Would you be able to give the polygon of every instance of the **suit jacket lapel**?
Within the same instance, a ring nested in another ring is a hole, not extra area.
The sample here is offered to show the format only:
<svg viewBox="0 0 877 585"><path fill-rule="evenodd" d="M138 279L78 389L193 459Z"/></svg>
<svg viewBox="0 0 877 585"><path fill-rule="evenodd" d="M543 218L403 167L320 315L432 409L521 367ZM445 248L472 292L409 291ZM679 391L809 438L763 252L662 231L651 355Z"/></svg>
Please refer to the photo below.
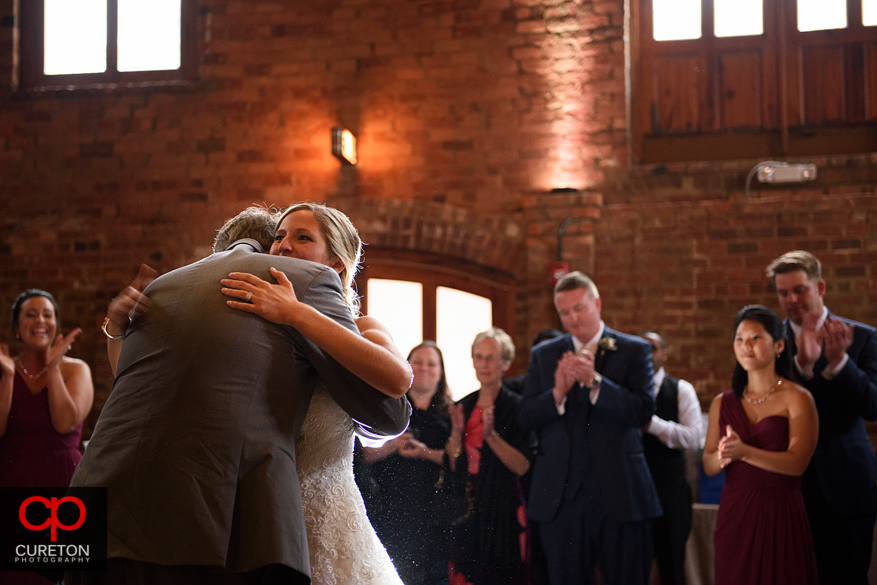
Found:
<svg viewBox="0 0 877 585"><path fill-rule="evenodd" d="M602 374L609 351L603 347L604 344L603 339L609 338L616 340L614 332L607 327L604 330L604 334L598 343L598 350L595 359L595 372ZM616 342L616 348L617 346L617 340Z"/></svg>

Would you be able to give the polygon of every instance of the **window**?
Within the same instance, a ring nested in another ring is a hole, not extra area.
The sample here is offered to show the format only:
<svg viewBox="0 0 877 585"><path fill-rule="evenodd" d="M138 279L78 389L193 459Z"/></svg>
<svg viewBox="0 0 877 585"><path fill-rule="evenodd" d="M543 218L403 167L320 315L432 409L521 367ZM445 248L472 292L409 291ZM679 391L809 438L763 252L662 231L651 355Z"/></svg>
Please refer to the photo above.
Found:
<svg viewBox="0 0 877 585"><path fill-rule="evenodd" d="M196 69L194 49L194 0L34 0L20 3L20 25L21 85L28 87L150 82L191 79Z"/></svg>
<svg viewBox="0 0 877 585"><path fill-rule="evenodd" d="M511 320L508 310L511 292L511 278L506 275L485 275L483 267L473 267L471 272L461 268L458 262L453 267L438 266L436 262L424 262L422 258L400 259L398 251L393 258L382 258L379 250L368 249L369 265L357 280L358 289L363 296L363 312L378 319L390 330L396 344L404 356L424 339L435 340L442 350L448 382L455 401L478 388L470 353L471 345L476 334L494 325L514 334L509 328Z"/></svg>
<svg viewBox="0 0 877 585"><path fill-rule="evenodd" d="M877 151L877 27L877 0L639 0L632 20L638 44L634 66L632 111L635 159L639 162L661 162L869 152Z"/></svg>

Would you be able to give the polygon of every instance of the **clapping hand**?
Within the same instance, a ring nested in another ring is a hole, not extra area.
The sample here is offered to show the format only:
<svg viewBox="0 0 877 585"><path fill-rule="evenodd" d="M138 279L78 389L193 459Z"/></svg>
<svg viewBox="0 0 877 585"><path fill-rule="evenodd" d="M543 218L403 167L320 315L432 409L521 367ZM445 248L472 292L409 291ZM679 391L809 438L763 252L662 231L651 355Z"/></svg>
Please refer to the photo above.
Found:
<svg viewBox="0 0 877 585"><path fill-rule="evenodd" d="M555 381L554 394L555 402L560 403L570 390L575 383L585 384L594 377L594 354L587 350L583 350L580 354L576 354L570 351L565 352L558 362L555 372Z"/></svg>
<svg viewBox="0 0 877 585"><path fill-rule="evenodd" d="M496 433L495 428L495 406L491 405L482 409L483 438L486 440Z"/></svg>
<svg viewBox="0 0 877 585"><path fill-rule="evenodd" d="M853 340L853 326L835 318L831 317L827 317L822 328L825 357L831 367L836 366L841 360L851 345Z"/></svg>
<svg viewBox="0 0 877 585"><path fill-rule="evenodd" d="M392 448L395 453L401 454L406 445L414 436L409 432L405 432L397 437L388 442L388 443Z"/></svg>
<svg viewBox="0 0 877 585"><path fill-rule="evenodd" d="M745 455L747 445L743 442L738 434L733 429L731 425L726 425L726 433L719 442L717 454L723 470L730 462L742 459Z"/></svg>
<svg viewBox="0 0 877 585"><path fill-rule="evenodd" d="M58 366L65 355L72 348L72 344L78 335L82 332L81 328L77 328L65 336L58 334L46 357L46 368L50 369Z"/></svg>
<svg viewBox="0 0 877 585"><path fill-rule="evenodd" d="M129 286L113 299L109 306L107 315L110 321L124 332L132 319L145 313L149 309L151 302L142 292L158 275L157 271L142 263L138 274Z"/></svg>
<svg viewBox="0 0 877 585"><path fill-rule="evenodd" d="M448 412L450 417L452 429L451 432L451 436L462 437L464 429L464 419L463 404L453 404L448 407Z"/></svg>
<svg viewBox="0 0 877 585"><path fill-rule="evenodd" d="M1 377L14 376L15 370L15 365L13 360L10 355L8 345L4 343L0 343L0 373L2 373Z"/></svg>
<svg viewBox="0 0 877 585"><path fill-rule="evenodd" d="M428 448L426 444L414 438L409 435L410 438L403 443L397 451L399 455L407 458L416 459L420 459L425 458L426 452Z"/></svg>
<svg viewBox="0 0 877 585"><path fill-rule="evenodd" d="M463 437L465 424L463 406L462 404L452 404L448 409L451 422L451 432L446 447L449 455L453 460L462 451L463 445Z"/></svg>
<svg viewBox="0 0 877 585"><path fill-rule="evenodd" d="M797 358L801 366L810 371L818 359L822 351L822 344L825 327L817 329L817 324L821 315L808 313L803 317L801 325L801 333L797 342Z"/></svg>

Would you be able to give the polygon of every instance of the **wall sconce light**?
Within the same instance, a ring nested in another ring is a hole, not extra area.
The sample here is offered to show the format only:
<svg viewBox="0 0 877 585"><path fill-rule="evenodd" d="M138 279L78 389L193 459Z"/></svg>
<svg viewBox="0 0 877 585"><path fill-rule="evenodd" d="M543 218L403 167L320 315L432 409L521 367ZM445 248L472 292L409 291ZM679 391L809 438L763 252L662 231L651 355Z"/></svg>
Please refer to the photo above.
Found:
<svg viewBox="0 0 877 585"><path fill-rule="evenodd" d="M356 137L348 130L341 127L335 127L331 129L332 139L332 154L342 161L352 165L357 165Z"/></svg>
<svg viewBox="0 0 877 585"><path fill-rule="evenodd" d="M817 173L817 167L813 164L789 163L774 161L764 161L754 166L748 174L746 182L746 195L748 200L750 197L749 191L751 180L757 173L758 182L767 183L798 183L808 181L815 181Z"/></svg>

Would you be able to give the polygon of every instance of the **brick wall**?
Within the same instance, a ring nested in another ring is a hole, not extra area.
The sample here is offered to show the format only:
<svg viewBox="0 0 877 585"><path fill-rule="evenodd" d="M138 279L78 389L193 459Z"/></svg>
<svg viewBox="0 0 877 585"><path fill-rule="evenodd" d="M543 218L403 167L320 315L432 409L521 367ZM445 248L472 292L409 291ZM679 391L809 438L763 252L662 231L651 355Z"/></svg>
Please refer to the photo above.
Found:
<svg viewBox="0 0 877 585"><path fill-rule="evenodd" d="M500 0L434 1L372 0L295 1L203 0L198 3L200 81L190 85L148 89L114 88L43 92L15 91L15 0L0 0L0 301L4 320L15 294L32 285L56 292L64 313L64 328L84 327L72 353L92 364L100 408L112 385L99 326L110 298L130 281L142 261L166 271L204 256L223 221L254 201L283 206L299 199L324 200L348 212L372 247L438 253L516 275L515 339L522 354L535 332L557 324L548 283L548 263L555 259L558 226L568 217L577 218L563 237L563 257L575 268L593 273L603 293L606 321L623 331L658 328L672 344L671 370L695 382L704 404L727 385L731 367L730 318L746 302L776 303L762 274L765 263L788 248L807 247L823 259L829 284L828 305L841 314L875 324L874 230L877 157L818 158L819 180L798 189L754 187L749 200L743 192L745 175L756 161L640 167L629 166L626 136L622 0ZM344 168L329 154L329 128L341 124L358 135L360 164ZM568 186L579 192L551 192Z"/></svg>

